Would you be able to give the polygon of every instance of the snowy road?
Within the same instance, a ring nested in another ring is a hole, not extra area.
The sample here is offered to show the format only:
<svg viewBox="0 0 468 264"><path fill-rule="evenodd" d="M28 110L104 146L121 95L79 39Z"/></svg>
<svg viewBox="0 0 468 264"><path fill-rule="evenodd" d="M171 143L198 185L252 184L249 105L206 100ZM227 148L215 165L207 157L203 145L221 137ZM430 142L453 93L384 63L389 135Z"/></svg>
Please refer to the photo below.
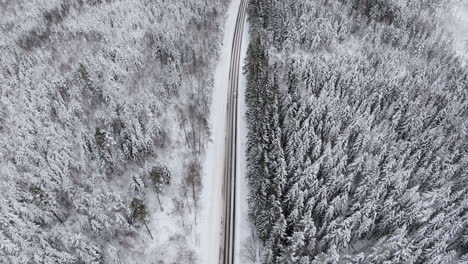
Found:
<svg viewBox="0 0 468 264"><path fill-rule="evenodd" d="M245 20L247 0L241 0L235 28L234 37L232 45L232 50L229 77L227 120L226 140L224 173L223 194L224 204L223 227L224 225L223 240L221 246L220 263L227 264L233 264L235 255L236 200L237 152L237 134L238 112L238 95L240 63L243 32Z"/></svg>
<svg viewBox="0 0 468 264"><path fill-rule="evenodd" d="M207 264L233 263L234 255L234 249L235 199L235 167L236 148L234 144L236 135L237 117L237 91L239 78L242 34L245 18L246 0L232 0L226 15L226 20L224 28L224 37L218 64L216 68L212 103L210 116L211 136L211 141L208 146L204 167L203 178L202 203L203 205L198 230L200 253L200 263Z"/></svg>

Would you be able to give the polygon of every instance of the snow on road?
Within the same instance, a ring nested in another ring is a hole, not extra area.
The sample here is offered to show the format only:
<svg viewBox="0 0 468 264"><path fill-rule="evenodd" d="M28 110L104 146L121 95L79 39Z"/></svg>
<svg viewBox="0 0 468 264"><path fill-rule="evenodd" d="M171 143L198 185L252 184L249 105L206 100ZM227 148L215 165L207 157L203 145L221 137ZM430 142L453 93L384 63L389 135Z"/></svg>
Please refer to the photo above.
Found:
<svg viewBox="0 0 468 264"><path fill-rule="evenodd" d="M198 228L200 239L199 251L200 253L200 263L205 264L219 264L221 225L221 218L223 210L223 204L222 191L224 162L225 134L227 107L228 81L231 52L237 14L239 9L240 0L232 0L229 8L226 14L226 20L224 30L223 47L222 45L220 55L215 74L215 81L213 89L213 98L210 115L211 141L208 145L206 159L204 163L204 169L202 182L203 186L201 201L202 201L201 217Z"/></svg>

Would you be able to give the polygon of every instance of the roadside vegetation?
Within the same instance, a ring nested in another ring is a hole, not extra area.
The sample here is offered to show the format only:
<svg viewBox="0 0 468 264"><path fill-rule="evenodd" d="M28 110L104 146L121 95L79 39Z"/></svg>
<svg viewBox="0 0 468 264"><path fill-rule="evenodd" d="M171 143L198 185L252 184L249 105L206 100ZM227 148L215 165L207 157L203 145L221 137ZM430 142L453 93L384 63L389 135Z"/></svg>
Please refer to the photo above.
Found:
<svg viewBox="0 0 468 264"><path fill-rule="evenodd" d="M250 215L263 248L262 263L314 264L339 263L467 263L468 259L468 166L468 72L454 52L451 39L437 19L445 3L437 0L362 0L340 1L275 0L271 1L251 0L249 9L250 35L247 63L248 85L246 93L248 129L248 174L251 191L249 200Z"/></svg>
<svg viewBox="0 0 468 264"><path fill-rule="evenodd" d="M200 188L200 165L209 136L207 119L213 86L212 75L221 40L221 27L227 2L219 0L195 1L140 0L136 1L118 0L17 0L0 2L0 259L0 263L151 263L192 263L196 261L195 228Z"/></svg>

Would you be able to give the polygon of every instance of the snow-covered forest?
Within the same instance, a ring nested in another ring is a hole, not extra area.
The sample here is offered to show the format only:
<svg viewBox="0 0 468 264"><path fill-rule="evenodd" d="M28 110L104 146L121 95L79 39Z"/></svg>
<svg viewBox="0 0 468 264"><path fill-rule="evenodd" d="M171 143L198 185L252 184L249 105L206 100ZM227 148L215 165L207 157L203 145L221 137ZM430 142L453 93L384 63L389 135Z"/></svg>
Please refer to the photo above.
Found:
<svg viewBox="0 0 468 264"><path fill-rule="evenodd" d="M223 15L227 5L226 0L136 0L15 0L0 2L0 263L193 263L197 262L195 225L197 220L200 185L200 165L209 136L207 120L213 85L213 68L221 44Z"/></svg>
<svg viewBox="0 0 468 264"><path fill-rule="evenodd" d="M263 246L263 263L313 264L338 263L464 263L468 262L468 71L454 50L451 37L440 22L450 1L428 0L270 0L251 0L249 5L250 41L245 69L249 77L246 94L248 129L248 177L251 190L249 199L250 215Z"/></svg>

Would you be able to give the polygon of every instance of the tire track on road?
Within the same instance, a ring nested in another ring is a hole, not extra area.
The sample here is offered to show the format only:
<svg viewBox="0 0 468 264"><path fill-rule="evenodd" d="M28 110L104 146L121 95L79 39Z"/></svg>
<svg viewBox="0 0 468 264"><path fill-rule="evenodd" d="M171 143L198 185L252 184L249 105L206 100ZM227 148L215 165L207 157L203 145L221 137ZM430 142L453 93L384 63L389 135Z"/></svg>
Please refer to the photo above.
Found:
<svg viewBox="0 0 468 264"><path fill-rule="evenodd" d="M224 201L224 216L222 222L224 225L224 232L222 236L222 243L220 264L233 264L235 252L235 230L236 198L235 196L236 192L237 142L237 130L238 92L239 78L240 60L242 39L246 12L247 0L241 0L236 23L233 41L229 75L229 81L227 112L227 119L226 144L224 178L223 189Z"/></svg>

